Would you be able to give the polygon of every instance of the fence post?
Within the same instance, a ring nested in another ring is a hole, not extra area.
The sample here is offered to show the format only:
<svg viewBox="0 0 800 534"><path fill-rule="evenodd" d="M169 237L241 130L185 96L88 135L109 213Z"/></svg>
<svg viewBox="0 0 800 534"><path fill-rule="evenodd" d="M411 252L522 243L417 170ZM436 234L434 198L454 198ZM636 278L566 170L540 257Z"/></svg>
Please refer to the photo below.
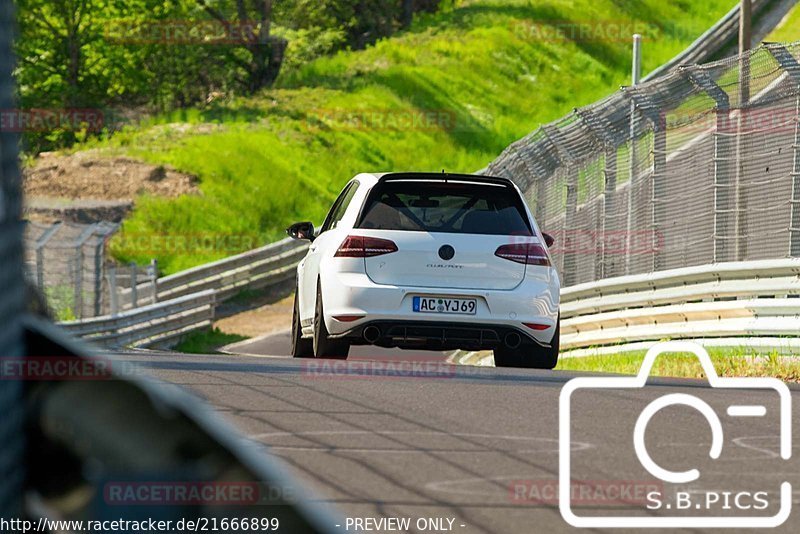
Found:
<svg viewBox="0 0 800 534"><path fill-rule="evenodd" d="M782 45L770 43L766 47L767 49L796 85L798 93L795 106L795 125L793 145L793 164L791 173L792 191L790 202L789 247L790 257L800 257L800 64L788 50Z"/></svg>
<svg viewBox="0 0 800 534"><path fill-rule="evenodd" d="M88 227L81 233L76 242L75 265L74 299L75 307L74 313L77 318L82 319L84 315L83 308L83 269L84 257L83 248L86 242L94 232L97 225L95 224Z"/></svg>
<svg viewBox="0 0 800 534"><path fill-rule="evenodd" d="M631 86L623 89L632 102L631 113L634 118L637 110L643 115L651 125L653 136L654 165L650 197L648 201L651 214L650 226L654 233L652 237L652 245L662 242L660 234L664 225L664 184L666 169L666 127L664 115L648 95L638 86ZM634 229L639 226L635 211L635 189L638 185L634 150L630 152L630 160L631 175L629 181L628 202L626 232L625 273L631 274L637 268L632 265L633 235ZM652 270L662 269L661 250L654 246ZM634 147L638 141L635 129L631 129L630 146ZM632 117L631 124L635 126L636 122Z"/></svg>
<svg viewBox="0 0 800 534"><path fill-rule="evenodd" d="M94 316L96 317L102 315L102 286L104 278L103 273L103 240L99 240L94 251L94 268L95 272L94 277L95 284L94 291Z"/></svg>
<svg viewBox="0 0 800 534"><path fill-rule="evenodd" d="M119 310L118 305L117 283L116 270L116 265L112 264L108 270L110 299L111 315L116 316Z"/></svg>
<svg viewBox="0 0 800 534"><path fill-rule="evenodd" d="M575 233L570 231L569 224L574 221L577 213L578 187L578 182L575 171L574 158L561 138L561 134L556 126L541 126L545 141L550 144L566 171L566 199L564 232L563 275L563 286L575 285L577 276L577 263L574 250L571 250L571 243Z"/></svg>
<svg viewBox="0 0 800 534"><path fill-rule="evenodd" d="M800 256L800 93L796 99L795 114L795 128L793 144L793 164L791 173L792 185L792 189L790 209L790 224L789 228L790 236L790 257L796 257Z"/></svg>
<svg viewBox="0 0 800 534"><path fill-rule="evenodd" d="M667 153L667 131L666 118L663 114L659 114L659 120L654 124L653 137L653 156L654 162L651 192L651 227L653 233L649 240L652 246L653 256L652 266L654 272L664 269L663 253L658 244L665 242L664 237L666 226L666 209Z"/></svg>
<svg viewBox="0 0 800 534"><path fill-rule="evenodd" d="M690 67L681 67L680 71L687 76L693 85L704 92L716 102L716 128L714 134L714 237L714 263L736 260L736 243L739 239L737 195L734 173L731 168L732 157L731 140L730 102L727 94L702 68ZM734 246L730 246L733 240Z"/></svg>
<svg viewBox="0 0 800 534"><path fill-rule="evenodd" d="M635 185L637 181L637 167L638 155L637 136L638 120L635 101L631 101L630 105L629 132L629 170L628 197L628 207L626 221L625 248L625 274L629 274L631 267L632 233L635 222L633 218L633 209L635 194ZM634 34L632 38L632 63L631 86L639 85L641 78L641 34Z"/></svg>
<svg viewBox="0 0 800 534"><path fill-rule="evenodd" d="M138 271L136 261L130 263L130 273L131 295L131 305L132 309L138 308Z"/></svg>
<svg viewBox="0 0 800 534"><path fill-rule="evenodd" d="M61 226L61 222L56 222L47 229L37 240L35 246L37 278L37 285L40 292L44 297L45 293L44 268L44 247Z"/></svg>
<svg viewBox="0 0 800 534"><path fill-rule="evenodd" d="M616 131L613 125L603 117L596 113L584 108L575 110L575 112L598 143L604 147L604 184L602 210L602 234L600 242L600 257L595 266L595 279L601 279L609 276L610 269L608 269L609 258L608 249L608 238L613 226L614 213L616 198L617 166L617 140L623 135Z"/></svg>

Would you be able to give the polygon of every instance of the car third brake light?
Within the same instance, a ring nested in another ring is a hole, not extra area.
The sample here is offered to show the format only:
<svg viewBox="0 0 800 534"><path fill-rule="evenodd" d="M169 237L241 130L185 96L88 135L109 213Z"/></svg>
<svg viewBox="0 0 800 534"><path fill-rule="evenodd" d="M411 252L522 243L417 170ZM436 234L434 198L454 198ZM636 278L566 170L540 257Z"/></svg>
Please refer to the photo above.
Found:
<svg viewBox="0 0 800 534"><path fill-rule="evenodd" d="M396 252L398 249L396 244L390 240L372 237L356 236L348 236L343 242L335 254L335 257L341 257L360 258L373 257Z"/></svg>
<svg viewBox="0 0 800 534"><path fill-rule="evenodd" d="M514 243L500 246L495 252L495 255L501 258L523 264L545 266L549 266L550 262L546 251L539 243Z"/></svg>

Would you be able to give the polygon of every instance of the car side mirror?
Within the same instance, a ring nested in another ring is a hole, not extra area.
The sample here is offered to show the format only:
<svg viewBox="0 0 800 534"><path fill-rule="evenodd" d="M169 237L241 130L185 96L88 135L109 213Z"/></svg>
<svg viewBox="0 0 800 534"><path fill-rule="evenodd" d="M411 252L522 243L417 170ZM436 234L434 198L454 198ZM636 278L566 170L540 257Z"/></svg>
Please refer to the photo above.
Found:
<svg viewBox="0 0 800 534"><path fill-rule="evenodd" d="M299 240L306 240L313 241L315 237L315 231L313 223L309 222L299 222L290 226L286 231L291 238Z"/></svg>
<svg viewBox="0 0 800 534"><path fill-rule="evenodd" d="M543 232L542 235L548 248L552 247L555 242L555 238L551 235Z"/></svg>

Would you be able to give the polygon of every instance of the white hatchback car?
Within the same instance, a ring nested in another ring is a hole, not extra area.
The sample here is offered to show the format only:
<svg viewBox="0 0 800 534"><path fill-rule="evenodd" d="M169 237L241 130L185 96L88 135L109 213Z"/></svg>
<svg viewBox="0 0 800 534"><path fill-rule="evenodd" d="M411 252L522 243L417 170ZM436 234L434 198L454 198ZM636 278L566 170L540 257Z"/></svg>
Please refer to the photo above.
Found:
<svg viewBox="0 0 800 534"><path fill-rule="evenodd" d="M307 255L298 265L292 336L292 354L296 357L346 357L351 345L369 345L430 350L494 350L496 365L553 369L558 360L560 280L547 250L553 239L539 230L518 189L510 180L483 176L443 174L395 173L358 175L345 186L318 231L310 222L296 223L286 230L290 237L312 241Z"/></svg>

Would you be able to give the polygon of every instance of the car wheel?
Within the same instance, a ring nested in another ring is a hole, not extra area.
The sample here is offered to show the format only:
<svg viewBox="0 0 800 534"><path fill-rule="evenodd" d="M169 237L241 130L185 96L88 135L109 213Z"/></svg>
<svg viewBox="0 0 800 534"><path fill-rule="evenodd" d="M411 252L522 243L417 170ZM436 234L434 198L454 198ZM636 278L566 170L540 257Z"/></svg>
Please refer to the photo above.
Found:
<svg viewBox="0 0 800 534"><path fill-rule="evenodd" d="M313 351L316 358L346 358L348 354L350 346L347 342L329 339L329 335L324 320L323 306L321 290L318 284L315 309L314 324Z"/></svg>
<svg viewBox="0 0 800 534"><path fill-rule="evenodd" d="M308 358L314 356L313 339L306 339L302 338L302 327L301 327L299 310L298 293L295 293L294 301L292 325L292 334L291 355L296 358Z"/></svg>
<svg viewBox="0 0 800 534"><path fill-rule="evenodd" d="M506 347L500 347L494 350L495 367L509 367L543 369L551 370L557 366L559 354L560 336L560 318L556 325L556 330L553 338L551 342L551 347L545 348L524 344L515 349L510 349Z"/></svg>

